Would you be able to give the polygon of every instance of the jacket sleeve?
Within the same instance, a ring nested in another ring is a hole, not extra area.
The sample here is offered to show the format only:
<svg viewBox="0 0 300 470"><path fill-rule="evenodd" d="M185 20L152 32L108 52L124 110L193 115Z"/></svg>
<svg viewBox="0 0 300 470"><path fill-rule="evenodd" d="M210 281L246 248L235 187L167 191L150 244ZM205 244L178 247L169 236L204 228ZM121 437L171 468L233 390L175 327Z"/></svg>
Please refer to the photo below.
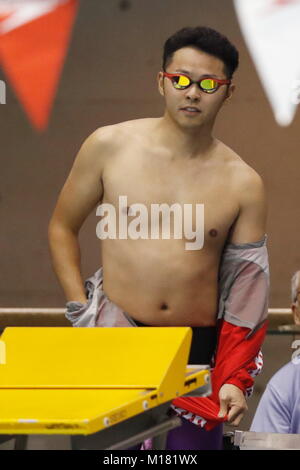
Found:
<svg viewBox="0 0 300 470"><path fill-rule="evenodd" d="M266 244L267 236L265 235L263 239L257 242L245 244L228 244L224 251L221 263L219 277L219 310L218 314L219 326L218 345L216 355L216 362L214 371L215 380L215 388L221 386L225 383L230 383L236 385L249 397L253 390L254 378L261 371L263 362L261 347L266 333L269 297L269 268L267 248Z"/></svg>
<svg viewBox="0 0 300 470"><path fill-rule="evenodd" d="M251 360L249 362L244 368L242 368L234 374L228 379L227 379L226 383L235 385L242 390L247 398L251 397L253 393L254 387L254 379L261 373L263 366L263 355L261 350L259 350L258 354Z"/></svg>
<svg viewBox="0 0 300 470"><path fill-rule="evenodd" d="M263 239L253 243L241 244L226 244L220 264L219 275L218 341L212 364L211 380L212 386L212 395L206 398L198 397L179 397L173 401L173 408L179 407L192 413L195 424L195 416L200 423L200 418L206 418L205 426L207 430L211 429L222 421L218 416L220 387L227 383L233 384L240 388L247 397L253 391L254 378L260 371L262 367L262 356L260 352L267 328L267 322L269 291L269 271L267 247L266 248L267 234Z"/></svg>
<svg viewBox="0 0 300 470"><path fill-rule="evenodd" d="M219 326L219 335L215 366L212 372L212 386L213 392L211 398L219 404L218 393L223 384L231 384L235 385L242 390L245 396L250 396L253 391L254 381L254 377L262 370L262 355L260 351L266 332L268 322L264 322L253 334L249 335L250 331L248 327L242 327L231 324L221 319Z"/></svg>

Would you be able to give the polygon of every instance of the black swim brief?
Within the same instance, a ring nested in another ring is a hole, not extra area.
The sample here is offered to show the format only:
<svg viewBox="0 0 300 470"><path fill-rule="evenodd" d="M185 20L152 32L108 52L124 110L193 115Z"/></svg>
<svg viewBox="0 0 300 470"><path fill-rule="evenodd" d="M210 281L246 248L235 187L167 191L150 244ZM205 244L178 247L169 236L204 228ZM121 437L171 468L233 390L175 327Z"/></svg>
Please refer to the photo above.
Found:
<svg viewBox="0 0 300 470"><path fill-rule="evenodd" d="M209 365L216 348L217 340L217 329L214 325L213 327L192 327L193 334L192 339L191 348L189 357L188 364L198 364ZM151 326L136 320L133 320L137 326L144 327Z"/></svg>

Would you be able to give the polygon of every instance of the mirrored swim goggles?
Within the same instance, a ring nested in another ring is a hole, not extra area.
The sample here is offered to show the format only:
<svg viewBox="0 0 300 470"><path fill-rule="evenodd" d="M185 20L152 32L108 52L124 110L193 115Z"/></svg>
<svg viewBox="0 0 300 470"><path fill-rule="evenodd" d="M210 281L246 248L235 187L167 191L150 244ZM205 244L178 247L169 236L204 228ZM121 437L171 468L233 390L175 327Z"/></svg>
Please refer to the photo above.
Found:
<svg viewBox="0 0 300 470"><path fill-rule="evenodd" d="M191 78L184 74L176 73L171 73L163 72L163 76L164 76L170 79L172 83L174 88L181 90L186 89L193 84L196 83L203 92L210 94L216 92L220 86L230 84L232 80L223 80L215 78L209 77L205 77L197 81L193 81Z"/></svg>

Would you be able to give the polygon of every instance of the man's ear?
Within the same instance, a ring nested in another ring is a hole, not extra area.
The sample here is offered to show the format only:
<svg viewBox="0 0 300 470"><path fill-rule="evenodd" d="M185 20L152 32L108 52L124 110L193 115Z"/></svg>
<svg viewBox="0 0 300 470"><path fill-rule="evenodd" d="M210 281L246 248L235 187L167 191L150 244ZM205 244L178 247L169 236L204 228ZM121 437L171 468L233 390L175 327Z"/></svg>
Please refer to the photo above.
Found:
<svg viewBox="0 0 300 470"><path fill-rule="evenodd" d="M159 92L163 97L164 95L164 80L163 73L161 70L160 72L158 72L157 76L158 88Z"/></svg>
<svg viewBox="0 0 300 470"><path fill-rule="evenodd" d="M296 303L294 303L291 305L291 309L293 313L294 322L296 325L300 325L300 308L298 307L297 307Z"/></svg>
<svg viewBox="0 0 300 470"><path fill-rule="evenodd" d="M224 100L224 104L229 103L235 90L236 86L234 84L230 84L228 88L227 89L227 93Z"/></svg>

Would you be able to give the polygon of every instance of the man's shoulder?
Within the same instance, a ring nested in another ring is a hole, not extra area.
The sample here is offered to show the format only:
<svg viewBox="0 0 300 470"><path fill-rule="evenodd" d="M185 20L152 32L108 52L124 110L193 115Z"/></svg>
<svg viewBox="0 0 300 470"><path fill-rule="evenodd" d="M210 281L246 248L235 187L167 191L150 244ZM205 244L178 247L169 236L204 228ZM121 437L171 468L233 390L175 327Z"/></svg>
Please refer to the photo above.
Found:
<svg viewBox="0 0 300 470"><path fill-rule="evenodd" d="M236 185L245 189L250 188L262 188L263 184L262 178L257 171L244 161L241 156L237 154L234 150L229 147L222 142L219 142L220 150L224 162L230 174L231 179L231 183Z"/></svg>
<svg viewBox="0 0 300 470"><path fill-rule="evenodd" d="M153 127L154 123L150 120L153 118L140 119L122 122L114 124L99 127L87 136L81 146L79 154L80 159L82 159L92 165L95 163L99 162L101 168L103 168L103 164L117 156L132 144L140 141L142 137L150 134L149 130Z"/></svg>
<svg viewBox="0 0 300 470"><path fill-rule="evenodd" d="M269 382L269 385L276 388L279 386L285 387L289 387L290 386L292 381L296 380L298 383L300 380L300 361L296 363L297 362L290 361L284 365L277 371L275 373L272 377Z"/></svg>
<svg viewBox="0 0 300 470"><path fill-rule="evenodd" d="M142 119L137 119L125 121L100 127L95 130L88 138L92 139L96 142L110 142L115 143L124 139L128 139L131 135L133 137L137 135L137 133L146 132L150 130L157 118L140 118Z"/></svg>

